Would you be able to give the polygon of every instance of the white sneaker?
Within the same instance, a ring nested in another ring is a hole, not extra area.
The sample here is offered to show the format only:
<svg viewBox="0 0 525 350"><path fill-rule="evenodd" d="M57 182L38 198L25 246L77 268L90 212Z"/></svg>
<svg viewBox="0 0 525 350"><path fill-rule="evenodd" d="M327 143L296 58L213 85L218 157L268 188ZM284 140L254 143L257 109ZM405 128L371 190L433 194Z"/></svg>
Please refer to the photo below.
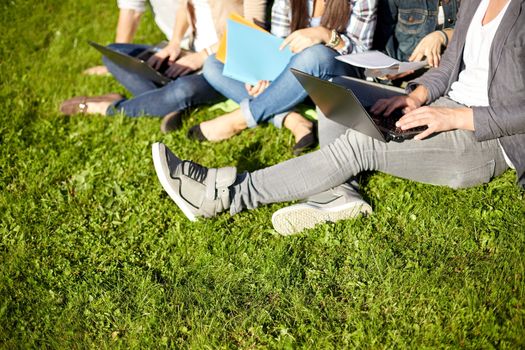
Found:
<svg viewBox="0 0 525 350"><path fill-rule="evenodd" d="M361 198L356 196L356 191L347 189L346 185L342 185L311 197L305 202L283 208L275 212L272 216L272 223L275 230L282 235L289 235L301 232L305 229L312 228L318 224L329 222L335 222L356 217L361 214L366 215L373 213L370 205Z"/></svg>

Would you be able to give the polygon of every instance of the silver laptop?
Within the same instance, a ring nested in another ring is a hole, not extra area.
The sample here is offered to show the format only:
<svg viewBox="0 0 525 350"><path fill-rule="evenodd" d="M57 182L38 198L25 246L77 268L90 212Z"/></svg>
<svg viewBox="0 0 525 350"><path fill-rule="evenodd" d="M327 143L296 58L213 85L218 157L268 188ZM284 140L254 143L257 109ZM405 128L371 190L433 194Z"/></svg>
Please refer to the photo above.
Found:
<svg viewBox="0 0 525 350"><path fill-rule="evenodd" d="M108 47L90 41L89 44L100 52L111 61L129 71L137 74L160 85L164 85L172 81L172 79L162 74L168 67L166 60L160 68L159 70L155 70L154 68L147 64L147 60L157 51L161 49L163 44L165 47L165 42L150 48L146 50L136 57L131 56L112 49Z"/></svg>
<svg viewBox="0 0 525 350"><path fill-rule="evenodd" d="M295 69L290 69L315 103L327 118L378 140L385 142L393 141L400 142L411 138L427 128L422 127L406 130L402 130L394 125L403 114L401 110L396 110L389 117L372 115L370 109L378 99L404 95L402 90L359 79L347 77L336 77L332 82L318 78Z"/></svg>

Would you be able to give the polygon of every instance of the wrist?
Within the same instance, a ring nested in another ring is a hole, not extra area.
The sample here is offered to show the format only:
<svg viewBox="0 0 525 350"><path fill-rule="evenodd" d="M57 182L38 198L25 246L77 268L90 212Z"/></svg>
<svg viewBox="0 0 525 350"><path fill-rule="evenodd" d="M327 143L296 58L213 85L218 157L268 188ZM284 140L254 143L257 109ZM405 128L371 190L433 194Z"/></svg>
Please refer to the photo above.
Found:
<svg viewBox="0 0 525 350"><path fill-rule="evenodd" d="M446 33L442 30L439 30L435 32L440 36L441 40L441 45L445 47L449 46L448 45L448 37Z"/></svg>
<svg viewBox="0 0 525 350"><path fill-rule="evenodd" d="M332 35L332 31L324 27L320 27L322 26L318 27L320 31L320 38L322 43L325 44L329 43L331 39Z"/></svg>
<svg viewBox="0 0 525 350"><path fill-rule="evenodd" d="M339 46L340 46L342 40L339 34L336 30L332 30L331 32L330 30L330 37L329 41L325 43L325 47L326 46L330 48L335 49Z"/></svg>
<svg viewBox="0 0 525 350"><path fill-rule="evenodd" d="M474 109L465 107L466 108L462 108L458 111L459 113L459 118L455 118L456 122L456 129L470 130L474 132L473 114L473 110Z"/></svg>
<svg viewBox="0 0 525 350"><path fill-rule="evenodd" d="M422 106L426 104L428 97L428 93L427 89L423 85L419 85L416 89L409 94L409 97L413 99L419 106Z"/></svg>
<svg viewBox="0 0 525 350"><path fill-rule="evenodd" d="M208 58L209 57L208 48L206 48L198 52L199 56L204 60Z"/></svg>
<svg viewBox="0 0 525 350"><path fill-rule="evenodd" d="M172 40L174 39L170 40L167 46L165 47L172 49L179 49L180 47L180 41L178 40Z"/></svg>

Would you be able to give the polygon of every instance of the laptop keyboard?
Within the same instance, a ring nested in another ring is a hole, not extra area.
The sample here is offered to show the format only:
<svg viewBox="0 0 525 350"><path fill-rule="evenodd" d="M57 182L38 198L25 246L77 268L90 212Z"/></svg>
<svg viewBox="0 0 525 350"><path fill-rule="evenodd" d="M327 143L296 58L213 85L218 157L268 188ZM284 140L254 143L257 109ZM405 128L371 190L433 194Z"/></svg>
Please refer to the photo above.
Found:
<svg viewBox="0 0 525 350"><path fill-rule="evenodd" d="M423 126L410 129L404 130L394 124L403 116L402 110L398 109L392 112L390 116L386 116L380 115L382 116L373 115L369 110L371 107L366 108L368 112L376 124L380 126L397 134L401 134L419 132L423 131L428 127Z"/></svg>

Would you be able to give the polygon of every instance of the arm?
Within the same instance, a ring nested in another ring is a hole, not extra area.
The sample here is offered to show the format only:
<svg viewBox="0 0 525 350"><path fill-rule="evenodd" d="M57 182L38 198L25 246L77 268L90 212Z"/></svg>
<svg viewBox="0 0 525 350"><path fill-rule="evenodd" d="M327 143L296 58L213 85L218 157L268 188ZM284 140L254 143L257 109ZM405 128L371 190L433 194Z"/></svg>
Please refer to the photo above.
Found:
<svg viewBox="0 0 525 350"><path fill-rule="evenodd" d="M330 45L330 47L342 54L350 52L359 52L367 50L371 48L376 21L376 0L361 0L357 1L353 1L351 5L351 13L346 32L338 37L335 35L336 42L335 46ZM288 45L293 53L297 53L313 45L321 43L326 44L332 42L332 30L321 26L317 26L298 30L289 35L281 45L281 49Z"/></svg>
<svg viewBox="0 0 525 350"><path fill-rule="evenodd" d="M115 42L120 43L130 43L133 39L137 29L140 22L141 17L145 10L145 0L118 0L118 6L120 10L119 15L118 23L117 25Z"/></svg>
<svg viewBox="0 0 525 350"><path fill-rule="evenodd" d="M180 44L184 35L189 27L188 2L187 1L181 1L178 8L175 19L175 24L173 30L172 38L166 47L161 50L154 55L148 60L148 64L149 64L156 69L160 68L163 61L167 58L171 63L175 62L181 51Z"/></svg>
<svg viewBox="0 0 525 350"><path fill-rule="evenodd" d="M458 35L454 35L441 59L439 66L428 71L422 76L410 82L407 87L407 93L413 90L419 85L424 85L428 91L428 98L427 103L431 103L446 93L452 75L460 55L462 55L463 43L459 41ZM470 19L463 20L469 7L466 3L465 6L461 6L457 16L456 26L454 30L457 33L461 32L466 33L467 30L470 23ZM463 35L463 41L465 38Z"/></svg>
<svg viewBox="0 0 525 350"><path fill-rule="evenodd" d="M254 22L265 23L266 17L266 6L267 0L244 0L243 6L244 10L244 17L249 20Z"/></svg>
<svg viewBox="0 0 525 350"><path fill-rule="evenodd" d="M511 104L501 104L497 106L479 107L473 107L475 136L478 141L482 141L517 134L525 134L525 112L524 108L525 104L525 99L523 96L521 100Z"/></svg>
<svg viewBox="0 0 525 350"><path fill-rule="evenodd" d="M278 37L284 38L291 34L291 9L289 1L281 0L276 0L272 6L271 21L271 33Z"/></svg>

